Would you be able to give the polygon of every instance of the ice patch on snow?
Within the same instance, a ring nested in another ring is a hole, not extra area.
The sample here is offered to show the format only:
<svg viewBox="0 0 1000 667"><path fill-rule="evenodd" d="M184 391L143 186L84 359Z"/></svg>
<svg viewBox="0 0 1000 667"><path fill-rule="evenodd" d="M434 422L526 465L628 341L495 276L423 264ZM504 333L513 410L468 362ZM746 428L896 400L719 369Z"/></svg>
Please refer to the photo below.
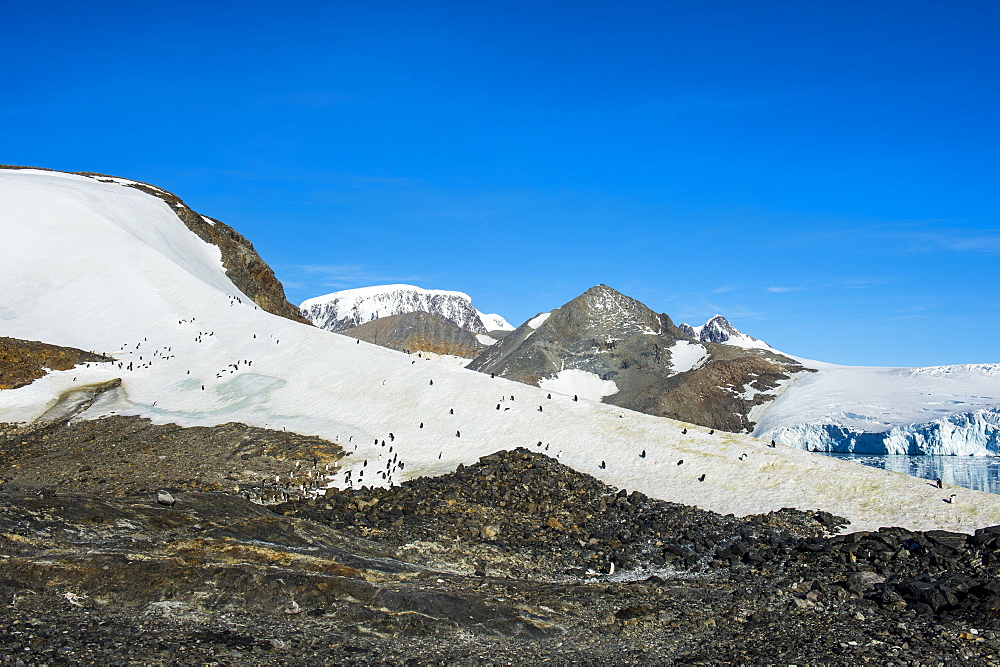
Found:
<svg viewBox="0 0 1000 667"><path fill-rule="evenodd" d="M546 320L550 317L551 313L547 312L538 315L527 322L528 327L535 329L539 328Z"/></svg>
<svg viewBox="0 0 1000 667"><path fill-rule="evenodd" d="M511 331L515 329L515 327L499 314L485 314L477 310L476 311L487 330L492 331L500 330L505 331Z"/></svg>
<svg viewBox="0 0 1000 667"><path fill-rule="evenodd" d="M568 369L558 372L554 377L539 380L539 388L550 391L570 396L574 395L594 401L599 401L605 396L609 396L618 392L618 388L615 382L611 380L603 380L596 374L577 369Z"/></svg>
<svg viewBox="0 0 1000 667"><path fill-rule="evenodd" d="M699 367L707 359L708 355L707 349L704 345L683 340L677 340L670 348L670 355L671 370L670 375L674 375L692 370Z"/></svg>

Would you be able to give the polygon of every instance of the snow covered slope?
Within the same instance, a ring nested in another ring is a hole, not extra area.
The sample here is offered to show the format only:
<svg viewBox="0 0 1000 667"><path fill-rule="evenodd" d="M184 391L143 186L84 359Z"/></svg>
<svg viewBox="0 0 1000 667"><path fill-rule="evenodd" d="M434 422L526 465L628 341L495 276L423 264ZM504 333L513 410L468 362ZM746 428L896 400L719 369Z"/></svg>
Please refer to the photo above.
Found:
<svg viewBox="0 0 1000 667"><path fill-rule="evenodd" d="M983 364L912 368L853 367L801 360L804 365L817 369L815 373L799 374L779 389L778 398L750 417L758 421L754 435L811 450L869 453L963 455L995 455L1000 453L1000 364Z"/></svg>
<svg viewBox="0 0 1000 667"><path fill-rule="evenodd" d="M934 489L923 480L848 463L783 446L773 448L746 435L723 434L586 400L572 398L467 370L429 362L269 314L243 299L223 272L218 249L193 235L162 200L121 185L61 173L0 170L0 326L4 335L105 352L119 361L54 372L23 388L0 391L0 421L29 421L86 387L121 377L121 387L108 389L82 416L93 417L111 413L144 415L159 423L210 425L233 421L318 435L341 442L353 453L330 481L343 485L347 469L364 484L444 472L499 449L527 446L559 456L562 462L618 486L664 499L742 515L788 507L822 509L850 518L855 529L886 525L963 530L1000 523L1000 496L958 488ZM391 445L404 469L388 457ZM951 493L957 493L957 504L942 502Z"/></svg>
<svg viewBox="0 0 1000 667"><path fill-rule="evenodd" d="M424 312L439 316L470 332L482 334L497 330L513 330L512 326L498 314L482 314L473 307L469 295L457 291L431 290L409 285L385 285L339 291L304 301L300 306L303 315L317 326L330 331L340 331L361 325L377 318L414 312Z"/></svg>

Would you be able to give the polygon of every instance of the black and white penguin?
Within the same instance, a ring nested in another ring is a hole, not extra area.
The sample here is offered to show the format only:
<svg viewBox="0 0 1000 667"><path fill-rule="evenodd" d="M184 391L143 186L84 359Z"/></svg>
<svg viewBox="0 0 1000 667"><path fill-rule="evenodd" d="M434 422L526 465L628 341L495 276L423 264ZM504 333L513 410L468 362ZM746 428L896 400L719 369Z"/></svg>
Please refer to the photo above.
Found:
<svg viewBox="0 0 1000 667"><path fill-rule="evenodd" d="M644 450L642 450L639 456L641 458L645 458L646 456L646 451Z"/></svg>
<svg viewBox="0 0 1000 667"><path fill-rule="evenodd" d="M684 463L683 459L682 459L678 461L676 465L679 466L683 464Z"/></svg>
<svg viewBox="0 0 1000 667"><path fill-rule="evenodd" d="M599 467L601 468L599 469L606 469L606 465L605 461L602 460Z"/></svg>
<svg viewBox="0 0 1000 667"><path fill-rule="evenodd" d="M702 474L698 479L699 482L703 482L705 480L706 476L706 474Z"/></svg>
<svg viewBox="0 0 1000 667"><path fill-rule="evenodd" d="M937 488L943 488L943 483L941 478L937 478L936 481Z"/></svg>

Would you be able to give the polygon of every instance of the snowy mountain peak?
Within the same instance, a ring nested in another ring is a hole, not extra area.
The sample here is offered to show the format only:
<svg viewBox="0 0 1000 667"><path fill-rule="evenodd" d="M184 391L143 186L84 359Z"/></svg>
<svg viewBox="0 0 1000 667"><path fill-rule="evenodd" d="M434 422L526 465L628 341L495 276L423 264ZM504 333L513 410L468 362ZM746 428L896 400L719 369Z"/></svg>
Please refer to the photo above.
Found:
<svg viewBox="0 0 1000 667"><path fill-rule="evenodd" d="M411 285L395 284L344 290L306 300L300 306L303 316L319 327L331 331L342 331L382 317L417 312L424 312L439 316L468 331L475 333L485 333L496 330L513 330L512 326L500 315L481 313L472 306L471 297L463 292L426 289Z"/></svg>
<svg viewBox="0 0 1000 667"><path fill-rule="evenodd" d="M743 333L732 325L724 316L717 314L708 320L704 325L693 327L685 323L679 324L680 329L693 338L702 342L710 342L731 345L744 348L751 348L773 350L767 343Z"/></svg>

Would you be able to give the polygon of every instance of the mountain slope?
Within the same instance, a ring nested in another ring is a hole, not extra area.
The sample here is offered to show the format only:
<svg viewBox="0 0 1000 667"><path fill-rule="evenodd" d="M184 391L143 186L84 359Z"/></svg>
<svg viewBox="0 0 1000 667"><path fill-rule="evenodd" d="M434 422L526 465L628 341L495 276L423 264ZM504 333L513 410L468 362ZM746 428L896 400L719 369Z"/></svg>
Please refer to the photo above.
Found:
<svg viewBox="0 0 1000 667"><path fill-rule="evenodd" d="M749 418L750 410L774 397L768 392L804 368L792 359L766 350L695 342L666 315L657 314L643 304L601 284L554 311L534 318L473 360L467 368L497 375L562 393L586 397L626 408L734 432L751 431L754 425Z"/></svg>
<svg viewBox="0 0 1000 667"><path fill-rule="evenodd" d="M471 297L461 292L425 289L409 285L385 285L345 290L306 300L300 306L303 316L320 328L330 331L342 331L382 317L417 312L423 312L438 316L469 332L484 334L494 330L507 330L514 329L501 316L494 314L488 315L481 313L472 306Z"/></svg>
<svg viewBox="0 0 1000 667"><path fill-rule="evenodd" d="M440 317L421 311L382 317L340 332L345 335L394 350L410 353L427 352L438 355L448 355L469 358L476 356L485 346L481 340L493 341L485 334L474 334Z"/></svg>
<svg viewBox="0 0 1000 667"><path fill-rule="evenodd" d="M117 361L50 373L25 387L0 391L0 422L31 422L83 387L106 386L77 419L113 414L145 416L155 423L194 426L235 422L317 436L342 445L349 455L329 470L316 470L316 484L368 485L445 472L499 450L523 446L557 455L561 462L611 484L667 500L740 515L793 507L824 510L849 518L858 529L888 525L965 530L1000 523L1000 497L958 488L939 491L912 477L858 466L789 447L771 447L745 435L723 434L582 399L578 401L534 387L454 367L413 361L409 356L272 315L245 300L227 276L220 249L193 234L162 199L123 185L57 172L0 170L0 310L6 336L107 353ZM942 503L944 493L957 493L959 503Z"/></svg>
<svg viewBox="0 0 1000 667"><path fill-rule="evenodd" d="M152 185L127 179L89 172L75 174L97 180L102 183L115 184L136 189L163 200L186 227L204 241L218 247L226 275L237 289L265 311L296 321L307 323L296 307L286 300L283 287L276 278L273 271L259 255L248 240L229 226L217 220L196 213L174 194ZM0 170L24 170L29 173L44 171L54 174L64 173L51 170L41 170L29 167L2 165Z"/></svg>

